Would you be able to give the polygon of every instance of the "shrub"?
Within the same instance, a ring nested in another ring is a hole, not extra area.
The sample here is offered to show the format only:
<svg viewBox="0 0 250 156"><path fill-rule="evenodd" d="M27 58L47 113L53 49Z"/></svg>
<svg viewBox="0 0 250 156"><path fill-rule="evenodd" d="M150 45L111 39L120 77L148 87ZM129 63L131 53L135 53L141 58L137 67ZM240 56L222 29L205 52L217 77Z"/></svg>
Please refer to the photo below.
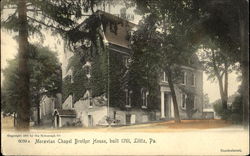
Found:
<svg viewBox="0 0 250 156"><path fill-rule="evenodd" d="M241 95L237 95L239 96L236 96L231 106L230 107L229 105L227 110L223 110L222 104L223 103L219 102L215 104L214 105L214 110L217 114L219 116L224 120L227 120L232 122L233 123L239 124L242 123L243 115L242 97Z"/></svg>

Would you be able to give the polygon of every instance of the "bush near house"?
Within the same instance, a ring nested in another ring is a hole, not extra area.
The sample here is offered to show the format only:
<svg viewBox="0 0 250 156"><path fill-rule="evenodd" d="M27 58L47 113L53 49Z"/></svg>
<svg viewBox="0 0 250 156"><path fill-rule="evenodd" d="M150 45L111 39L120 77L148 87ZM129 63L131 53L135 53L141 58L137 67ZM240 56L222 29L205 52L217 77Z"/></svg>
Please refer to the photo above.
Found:
<svg viewBox="0 0 250 156"><path fill-rule="evenodd" d="M243 108L242 99L242 95L237 95L239 96L236 96L231 106L230 107L229 105L227 110L223 110L222 103L220 102L216 102L218 103L214 104L214 109L215 111L218 115L219 116L224 120L231 121L231 122L236 124L240 124L242 123L243 115Z"/></svg>

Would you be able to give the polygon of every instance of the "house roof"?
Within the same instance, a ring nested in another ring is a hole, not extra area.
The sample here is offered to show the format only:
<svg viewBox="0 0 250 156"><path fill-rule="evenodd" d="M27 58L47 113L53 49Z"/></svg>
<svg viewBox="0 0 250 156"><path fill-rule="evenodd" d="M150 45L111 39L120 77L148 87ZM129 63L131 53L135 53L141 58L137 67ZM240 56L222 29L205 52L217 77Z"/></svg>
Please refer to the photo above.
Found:
<svg viewBox="0 0 250 156"><path fill-rule="evenodd" d="M129 35L130 35L129 31L137 25L126 20L109 13L99 10L97 11L78 26L77 29L81 29L85 27L87 22L91 23L94 22L97 24L99 23L91 18L96 19L100 22L100 23L103 29L105 39L110 43L116 45L127 48L129 48Z"/></svg>
<svg viewBox="0 0 250 156"><path fill-rule="evenodd" d="M105 36L108 42L116 45L124 47L129 48L129 38L130 32L135 26L136 28L136 24L130 22L114 15L102 11L98 11L98 12L101 16L102 19L106 19L107 20L102 20L102 23L104 31ZM104 23L107 21L109 21L109 23Z"/></svg>
<svg viewBox="0 0 250 156"><path fill-rule="evenodd" d="M58 109L54 111L57 112L59 116L71 116L75 117L76 115L76 111L71 109Z"/></svg>
<svg viewBox="0 0 250 156"><path fill-rule="evenodd" d="M204 107L203 112L213 112L215 111L211 108L205 108Z"/></svg>

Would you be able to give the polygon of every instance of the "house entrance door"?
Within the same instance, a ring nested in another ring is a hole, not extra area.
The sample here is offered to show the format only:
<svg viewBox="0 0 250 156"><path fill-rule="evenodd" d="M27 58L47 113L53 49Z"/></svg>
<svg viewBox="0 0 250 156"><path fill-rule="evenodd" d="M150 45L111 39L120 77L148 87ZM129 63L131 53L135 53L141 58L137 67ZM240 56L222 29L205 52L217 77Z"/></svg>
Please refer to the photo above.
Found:
<svg viewBox="0 0 250 156"><path fill-rule="evenodd" d="M126 125L127 125L131 124L131 114L126 114Z"/></svg>
<svg viewBox="0 0 250 156"><path fill-rule="evenodd" d="M58 114L57 116L56 114L56 127L59 127L59 119L60 119Z"/></svg>
<svg viewBox="0 0 250 156"><path fill-rule="evenodd" d="M169 119L170 117L170 98L169 94L165 92L164 95L164 106L165 110L164 113L166 114L164 114L166 119Z"/></svg>
<svg viewBox="0 0 250 156"><path fill-rule="evenodd" d="M92 115L88 115L88 126L91 127L93 126L93 119Z"/></svg>

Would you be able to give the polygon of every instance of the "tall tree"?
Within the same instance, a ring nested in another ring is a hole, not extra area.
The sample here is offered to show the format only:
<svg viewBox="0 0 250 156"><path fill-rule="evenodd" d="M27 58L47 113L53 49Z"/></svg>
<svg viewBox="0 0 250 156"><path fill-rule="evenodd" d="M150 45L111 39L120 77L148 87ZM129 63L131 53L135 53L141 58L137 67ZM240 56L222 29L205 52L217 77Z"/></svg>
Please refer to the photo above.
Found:
<svg viewBox="0 0 250 156"><path fill-rule="evenodd" d="M180 122L178 107L175 90L174 84L178 82L180 75L177 74L180 69L176 64L182 64L187 60L184 58L188 58L194 53L194 48L192 47L185 49L188 45L185 38L181 35L183 32L183 27L171 22L167 17L167 12L161 12L160 3L159 6L151 10L150 14L145 17L139 28L134 35L134 49L140 50L144 53L148 53L152 55L152 56L148 58L148 62L149 62L148 66L153 67L157 66L158 70L162 69L166 72L173 102L174 108L175 120L177 123Z"/></svg>
<svg viewBox="0 0 250 156"><path fill-rule="evenodd" d="M174 21L180 25L185 25L187 29L184 35L189 34L189 38L190 44L199 44L203 41L203 37L209 36L213 40L218 41L222 50L224 54L231 58L237 58L239 63L240 63L242 75L242 86L244 86L243 101L244 123L245 127L249 126L248 125L249 103L249 90L248 86L249 82L249 53L248 44L249 36L247 35L249 31L249 0L226 0L228 1L220 0L179 0L181 1L170 0L166 1L162 0L147 0L143 1L139 0L132 0L132 3L136 3L138 8L139 12L143 14L147 14L151 12L154 12L154 8L158 7L159 8L161 7L163 11L168 12L168 18Z"/></svg>
<svg viewBox="0 0 250 156"><path fill-rule="evenodd" d="M40 104L41 100L44 95L49 96L55 96L55 94L61 92L61 73L60 64L56 56L55 52L51 52L48 48L45 48L40 46L36 46L30 45L29 48L31 48L30 52L28 56L28 70L30 74L29 79L29 91L30 95L28 100L31 104L31 107L35 107L37 111L37 124L40 124ZM4 98L5 104L3 108L4 112L10 113L17 112L19 108L19 99L24 95L20 91L16 89L21 77L19 71L18 61L19 57L16 58L8 62L8 67L3 70L4 78L3 85L2 89L5 96ZM31 109L27 110L30 114Z"/></svg>
<svg viewBox="0 0 250 156"><path fill-rule="evenodd" d="M200 52L200 57L204 67L206 74L208 74L208 79L212 80L213 81L216 79L218 82L218 87L220 92L221 100L223 107L224 110L227 111L228 91L228 76L237 66L235 63L234 58L232 59L223 52L221 48L220 48L214 43L210 40L209 39L206 43L202 45L202 52Z"/></svg>
<svg viewBox="0 0 250 156"><path fill-rule="evenodd" d="M89 16L88 12L90 11L93 13L95 8L98 4L102 4L103 0L79 0L81 1L63 0L58 1L56 0L43 0L45 1L37 0L38 1L30 0L1 0L1 13L4 12L5 18L1 18L1 25L5 28L14 32L18 32L19 54L19 62L20 82L18 86L23 95L19 101L17 116L18 116L17 125L17 129L28 129L30 116L29 110L30 106L29 100L29 74L27 64L27 56L29 52L28 47L28 36L37 33L41 35L40 28L49 28L56 32L64 35L70 40L74 40L75 37L72 33L75 27L79 25L78 21L84 16ZM89 39L87 35L83 36Z"/></svg>

